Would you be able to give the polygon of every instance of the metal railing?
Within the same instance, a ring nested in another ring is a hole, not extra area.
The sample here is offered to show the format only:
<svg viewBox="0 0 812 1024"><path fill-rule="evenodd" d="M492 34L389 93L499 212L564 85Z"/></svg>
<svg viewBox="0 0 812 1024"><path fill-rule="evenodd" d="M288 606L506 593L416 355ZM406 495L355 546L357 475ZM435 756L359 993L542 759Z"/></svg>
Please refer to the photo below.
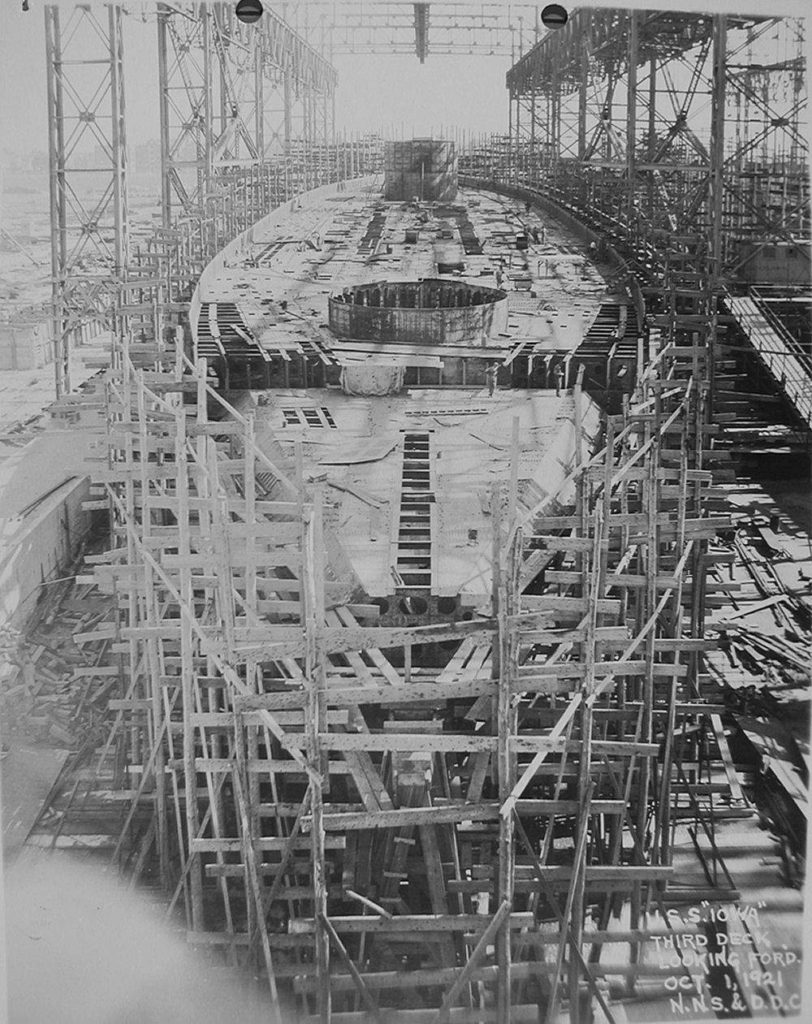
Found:
<svg viewBox="0 0 812 1024"><path fill-rule="evenodd" d="M725 301L765 366L808 427L812 428L812 358L783 325L777 324L765 314L754 297L735 297L726 292Z"/></svg>

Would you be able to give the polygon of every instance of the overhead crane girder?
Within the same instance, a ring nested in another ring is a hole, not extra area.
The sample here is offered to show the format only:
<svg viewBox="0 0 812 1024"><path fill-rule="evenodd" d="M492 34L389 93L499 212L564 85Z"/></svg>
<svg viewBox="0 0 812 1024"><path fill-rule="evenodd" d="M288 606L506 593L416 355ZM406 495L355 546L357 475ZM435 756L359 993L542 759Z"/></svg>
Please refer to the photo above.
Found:
<svg viewBox="0 0 812 1024"><path fill-rule="evenodd" d="M801 124L807 96L802 57L802 24L797 19L730 16L703 17L682 13L606 9L576 12L564 28L545 37L507 72L514 166L535 167L537 174L568 174L568 188L579 193L579 201L598 202L596 190L603 189L626 222L647 237L652 230L712 233L718 274L734 274L748 242L787 241L808 235L808 176L804 162L808 147Z"/></svg>
<svg viewBox="0 0 812 1024"><path fill-rule="evenodd" d="M645 10L638 12L638 28L633 51L630 45L631 21L627 10L607 8L590 10L577 10L563 28L543 37L507 72L506 85L515 94L556 84L564 91L574 91L579 87L584 53L599 73L625 72L631 62L641 66L653 60L663 62L680 58L690 50L709 41L713 31L713 18L694 13ZM760 17L729 17L729 24L738 28L746 28L768 20Z"/></svg>
<svg viewBox="0 0 812 1024"><path fill-rule="evenodd" d="M539 6L527 0L438 0L414 3L404 0L288 0L285 16L306 36L324 39L324 50L330 54L357 53L416 54L422 63L428 55L466 54L511 56L521 55L540 35ZM428 46L429 21L431 29L431 42Z"/></svg>

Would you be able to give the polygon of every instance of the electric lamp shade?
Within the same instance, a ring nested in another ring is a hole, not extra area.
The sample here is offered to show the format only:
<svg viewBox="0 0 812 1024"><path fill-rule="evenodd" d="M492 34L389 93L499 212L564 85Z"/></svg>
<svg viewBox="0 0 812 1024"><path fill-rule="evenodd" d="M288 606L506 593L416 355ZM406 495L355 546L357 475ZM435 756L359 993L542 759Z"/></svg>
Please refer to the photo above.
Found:
<svg viewBox="0 0 812 1024"><path fill-rule="evenodd" d="M549 4L544 7L541 13L541 20L544 26L549 29L553 29L563 27L566 23L568 19L568 14L564 7L558 4Z"/></svg>
<svg viewBox="0 0 812 1024"><path fill-rule="evenodd" d="M261 0L239 0L236 6L235 12L238 19L244 23L251 24L255 22L262 16L264 9Z"/></svg>

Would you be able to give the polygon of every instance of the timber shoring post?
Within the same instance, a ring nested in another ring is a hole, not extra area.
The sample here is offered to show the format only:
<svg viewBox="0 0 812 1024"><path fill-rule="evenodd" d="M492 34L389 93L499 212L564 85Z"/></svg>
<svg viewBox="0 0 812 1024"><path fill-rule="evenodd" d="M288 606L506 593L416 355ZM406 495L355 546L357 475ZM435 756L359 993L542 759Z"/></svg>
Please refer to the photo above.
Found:
<svg viewBox="0 0 812 1024"><path fill-rule="evenodd" d="M257 573L256 556L258 542L255 529L257 514L255 416L253 411L247 414L242 442L243 480L243 496L245 507L243 519L246 531L245 546L245 564L243 600L247 623L256 627L259 623L257 596ZM252 830L258 834L260 826L259 806L261 801L259 773L250 773L247 780L248 800ZM251 692L261 692L262 669L256 659L248 658L245 668L246 682ZM254 760L259 759L259 730L253 727L248 730L247 741L247 758Z"/></svg>
<svg viewBox="0 0 812 1024"><path fill-rule="evenodd" d="M199 830L195 756L195 730L192 724L195 682L192 625L188 615L181 615L181 634L180 663L181 682L184 788L186 833L186 856L189 861L189 877L191 912L190 926L195 933L205 929L203 903L202 866L199 856L194 849L194 842ZM181 561L179 573L179 589L180 599L186 607L191 608L193 599L191 564L189 493L189 466L185 407L181 406L176 410L175 437L175 454L177 501L178 550Z"/></svg>
<svg viewBox="0 0 812 1024"><path fill-rule="evenodd" d="M323 927L337 951L342 962L351 976L358 990L361 999L377 1024L384 1024L377 1001L369 990L360 973L348 953L338 934L327 916L317 914L317 923Z"/></svg>
<svg viewBox="0 0 812 1024"><path fill-rule="evenodd" d="M672 864L672 854L669 829L671 817L672 783L672 765L674 750L674 737L676 725L676 706L678 686L677 676L673 675L669 682L668 707L665 731L662 774L653 847L660 862L664 864ZM677 514L678 531L677 550L682 550L685 543L685 523L687 503L688 475L688 458L687 439L684 430L680 436L680 481ZM670 635L676 638L680 633L682 609L683 579L680 575L674 595ZM675 650L672 661L677 664L679 656Z"/></svg>
<svg viewBox="0 0 812 1024"><path fill-rule="evenodd" d="M514 810L516 834L527 852L540 887L547 895L549 904L553 909L564 934L564 941L569 943L570 950L577 960L583 972L584 979L592 990L607 1018L608 1024L615 1024L615 1020L589 967L581 952L581 943L577 942L569 924L558 904L555 891L551 887L545 877L542 864L521 822L520 815ZM596 944L593 948L601 948Z"/></svg>
<svg viewBox="0 0 812 1024"><path fill-rule="evenodd" d="M574 1022L581 1022L583 1017L581 1002L581 967L574 950L580 951L583 939L583 926L585 910L585 887L587 852L591 817L591 800L595 785L592 774L593 711L591 701L595 685L595 650L599 600L602 590L602 549L606 526L602 506L598 505L592 514L593 544L588 563L584 570L584 587L589 586L588 618L586 632L581 651L584 667L580 721L581 741L578 787L579 801L578 824L579 831L573 868L574 876L571 882L571 903L565 911L565 917L571 930L569 992L570 1014ZM611 449L606 450L609 459ZM551 1006L556 1005L553 997Z"/></svg>
<svg viewBox="0 0 812 1024"><path fill-rule="evenodd" d="M234 792L237 803L240 825L242 855L244 862L247 881L247 899L253 912L248 916L253 918L254 926L249 932L249 943L255 932L259 935L264 959L271 998L271 1015L273 1024L283 1024L265 915L262 911L262 886L257 866L257 851L253 838L250 812L244 789L245 767L245 749L243 729L239 714L235 714L236 764L233 772Z"/></svg>
<svg viewBox="0 0 812 1024"><path fill-rule="evenodd" d="M196 478L202 550L208 563L215 569L215 585L212 589L216 619L221 626L226 652L234 651L235 619L232 588L232 559L227 532L227 514L218 467L217 452L214 440L201 432L197 438ZM242 801L245 761L244 737L241 728L236 728L233 740L207 733L204 714L213 710L216 697L213 690L202 686L195 675L195 711L198 716L201 751L204 757L226 755L232 758L232 783L240 829L249 944L257 929L255 899L252 889L255 874L254 851L246 837L252 834L250 821L243 821L245 810ZM222 839L226 814L222 787L217 787L212 772L206 770L205 775L211 822L215 839ZM233 936L235 931L231 894L225 874L219 874L218 882L222 898L227 933ZM206 365L203 361L197 371L198 404L197 409L197 427L207 422L205 391L200 387L206 378ZM218 868L224 865L224 853L216 849L215 855ZM236 944L232 943L229 954L234 962L238 961ZM214 676L214 668L207 657L206 676ZM274 980L272 976L270 982L272 1001L276 998ZM238 718L234 725L241 726Z"/></svg>
<svg viewBox="0 0 812 1024"><path fill-rule="evenodd" d="M508 617L514 612L517 593L512 570L515 560L510 554L516 550L516 540L505 521L502 489L494 484L491 494L491 516L493 535L493 597L497 628L493 646L492 669L497 688L496 701L497 744L496 765L500 803L507 799L513 786L512 756L510 738L515 729L515 712L512 706L511 682L516 673L516 646ZM512 815L499 815L497 899L500 907L512 908L514 883L514 843ZM497 931L495 936L497 971L497 1011L501 1020L509 1023L511 1014L511 952L509 923L506 914L504 923ZM511 524L515 519L514 477L517 460L516 446L518 424L514 419L513 428L514 449L512 454L511 485L508 496Z"/></svg>
<svg viewBox="0 0 812 1024"><path fill-rule="evenodd" d="M326 731L324 656L319 641L324 622L323 573L323 544L321 518L322 490L316 486L313 505L304 509L302 542L303 562L304 621L306 644L304 677L307 696L305 727L307 739L307 756L312 770L319 779L318 783L311 784L311 838L313 899L316 921L315 950L318 985L317 996L317 1010L322 1024L329 1024L331 1015L330 957L329 953L330 939L325 923L327 916L327 900L323 808L324 790L327 784L325 770L328 754L321 746L320 736Z"/></svg>
<svg viewBox="0 0 812 1024"><path fill-rule="evenodd" d="M162 675L159 642L154 638L147 640L147 656L148 664L147 687L144 697L150 702L151 720L150 744L156 751L154 772L155 784L155 806L157 822L156 840L159 860L160 877L165 888L169 886L169 867L168 822L166 796L166 754L163 738L165 729L164 708L159 680ZM147 405L142 371L137 378L137 403L141 477L142 529L145 537L151 533L152 517L150 494L149 466L150 440L147 427ZM157 599L155 591L155 581L150 567L144 565L143 619L157 623ZM156 486L162 487L160 480Z"/></svg>
<svg viewBox="0 0 812 1024"><path fill-rule="evenodd" d="M510 904L506 901L501 903L470 955L465 966L456 977L451 987L446 994L435 1018L433 1024L447 1024L450 1018L450 1012L454 1003L465 987L472 975L487 952L488 947L494 940L498 941L499 934L505 924L509 922L510 912ZM505 1020L510 1021L508 1016Z"/></svg>
<svg viewBox="0 0 812 1024"><path fill-rule="evenodd" d="M642 481L642 506L646 521L644 552L645 588L641 590L641 623L651 614L657 603L658 546L657 519L659 508L657 499L658 453L658 444L650 447L644 470L645 475ZM638 738L651 743L653 724L655 644L656 627L648 633L645 644L645 668L640 696L642 709ZM652 783L651 761L645 757L639 766L636 817L637 835L642 838L647 831L649 816L649 793ZM633 892L631 928L639 928L639 915L644 909L640 882ZM654 421L658 428L661 423L659 390L654 397ZM631 947L631 962L636 965L642 951L637 943ZM649 443L652 435L651 425L647 420L644 424L644 442ZM630 974L627 984L629 991L633 991L636 975ZM644 859L641 849L637 856Z"/></svg>

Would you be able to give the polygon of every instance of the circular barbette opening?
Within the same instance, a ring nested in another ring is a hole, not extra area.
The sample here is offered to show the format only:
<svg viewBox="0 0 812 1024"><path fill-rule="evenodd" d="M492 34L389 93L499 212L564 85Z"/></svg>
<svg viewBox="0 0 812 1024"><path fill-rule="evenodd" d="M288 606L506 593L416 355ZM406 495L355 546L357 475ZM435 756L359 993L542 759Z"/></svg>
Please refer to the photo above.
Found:
<svg viewBox="0 0 812 1024"><path fill-rule="evenodd" d="M330 298L330 302L374 308L411 309L451 309L485 305L497 302L506 297L506 293L498 289L469 284L461 281L448 281L440 279L426 279L416 282L376 282L349 287Z"/></svg>
<svg viewBox="0 0 812 1024"><path fill-rule="evenodd" d="M497 335L507 326L507 295L502 290L455 280L427 279L419 281L374 282L348 287L329 297L329 327L338 338L414 344L485 344L488 337Z"/></svg>

